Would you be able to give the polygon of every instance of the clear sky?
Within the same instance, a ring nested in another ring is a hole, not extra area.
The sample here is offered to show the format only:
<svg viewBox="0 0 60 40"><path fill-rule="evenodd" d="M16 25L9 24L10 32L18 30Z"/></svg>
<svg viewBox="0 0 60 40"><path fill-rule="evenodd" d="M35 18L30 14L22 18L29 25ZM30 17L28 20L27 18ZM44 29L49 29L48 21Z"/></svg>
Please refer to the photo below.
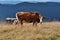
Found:
<svg viewBox="0 0 60 40"><path fill-rule="evenodd" d="M11 4L9 3L14 4L21 2L60 2L60 0L0 0L0 3L4 4L5 3Z"/></svg>

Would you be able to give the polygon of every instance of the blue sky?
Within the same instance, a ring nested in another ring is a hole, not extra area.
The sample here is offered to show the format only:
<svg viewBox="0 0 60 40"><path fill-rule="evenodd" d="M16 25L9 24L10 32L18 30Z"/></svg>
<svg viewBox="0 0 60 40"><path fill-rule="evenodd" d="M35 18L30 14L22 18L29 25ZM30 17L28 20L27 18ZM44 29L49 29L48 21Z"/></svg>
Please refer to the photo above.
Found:
<svg viewBox="0 0 60 40"><path fill-rule="evenodd" d="M16 4L20 2L60 2L60 0L0 0L0 3L5 4L3 3L8 4Z"/></svg>

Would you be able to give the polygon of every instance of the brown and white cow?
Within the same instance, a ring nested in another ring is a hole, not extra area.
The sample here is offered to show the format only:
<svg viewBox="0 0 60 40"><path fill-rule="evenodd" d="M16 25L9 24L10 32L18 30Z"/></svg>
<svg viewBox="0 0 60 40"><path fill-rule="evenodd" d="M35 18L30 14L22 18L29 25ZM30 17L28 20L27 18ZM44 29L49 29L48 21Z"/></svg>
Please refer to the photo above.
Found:
<svg viewBox="0 0 60 40"><path fill-rule="evenodd" d="M17 12L16 15L16 20L17 18L18 22L22 23L20 24L23 25L23 21L25 21L29 23L33 22L33 27L35 23L37 26L37 22L43 23L42 22L43 18L44 18L40 13L36 12Z"/></svg>

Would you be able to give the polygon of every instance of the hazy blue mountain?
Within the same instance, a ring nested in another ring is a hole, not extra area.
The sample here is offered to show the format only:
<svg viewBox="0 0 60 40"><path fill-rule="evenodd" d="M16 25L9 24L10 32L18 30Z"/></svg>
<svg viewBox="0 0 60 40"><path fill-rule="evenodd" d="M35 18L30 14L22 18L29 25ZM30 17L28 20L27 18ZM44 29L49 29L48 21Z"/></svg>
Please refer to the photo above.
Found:
<svg viewBox="0 0 60 40"><path fill-rule="evenodd" d="M24 3L14 4L16 5L10 4L0 4L0 20L5 20L6 17L15 17L15 14L18 12L24 11L28 11L32 12L35 11L39 12L43 15L46 16L46 20L50 20L48 21L55 20L60 20L60 3L52 2L42 2L38 3L40 2L36 3L22 2Z"/></svg>

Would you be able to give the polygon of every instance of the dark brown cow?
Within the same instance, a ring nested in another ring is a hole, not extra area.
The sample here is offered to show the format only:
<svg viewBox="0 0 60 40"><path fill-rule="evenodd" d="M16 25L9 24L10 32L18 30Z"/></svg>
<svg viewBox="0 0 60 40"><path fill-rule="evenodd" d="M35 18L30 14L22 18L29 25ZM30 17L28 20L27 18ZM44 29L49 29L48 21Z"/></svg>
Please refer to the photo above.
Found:
<svg viewBox="0 0 60 40"><path fill-rule="evenodd" d="M23 21L25 21L29 23L33 22L33 27L35 23L38 22L42 23L43 16L37 12L18 12L16 15L16 17L19 23L20 21L21 25L23 25ZM36 23L36 25L37 25L37 24Z"/></svg>

